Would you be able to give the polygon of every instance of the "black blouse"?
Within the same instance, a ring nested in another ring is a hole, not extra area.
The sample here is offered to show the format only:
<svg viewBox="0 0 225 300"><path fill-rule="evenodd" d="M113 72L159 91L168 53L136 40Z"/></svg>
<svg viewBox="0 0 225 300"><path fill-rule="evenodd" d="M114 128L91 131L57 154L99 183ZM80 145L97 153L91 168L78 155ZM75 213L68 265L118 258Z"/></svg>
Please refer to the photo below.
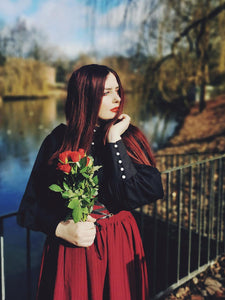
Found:
<svg viewBox="0 0 225 300"><path fill-rule="evenodd" d="M95 165L102 165L102 168L98 170L99 186L99 190L98 201L106 206L109 212L116 213L122 210L131 210L154 201L163 197L163 191L160 172L152 166L142 165L134 163L127 153L125 146L122 139L114 143L109 143L105 146L103 145L101 128L95 130L90 154L94 157ZM19 225L29 228L33 230L41 231L49 235L54 235L56 227L60 221L64 220L67 213L67 209L65 203L60 194L54 192L49 189L50 185L57 182L57 178L56 165L48 163L49 159L55 151L57 151L61 146L66 127L64 124L59 124L45 139L42 144L38 154L33 168L23 197L20 205L17 220Z"/></svg>

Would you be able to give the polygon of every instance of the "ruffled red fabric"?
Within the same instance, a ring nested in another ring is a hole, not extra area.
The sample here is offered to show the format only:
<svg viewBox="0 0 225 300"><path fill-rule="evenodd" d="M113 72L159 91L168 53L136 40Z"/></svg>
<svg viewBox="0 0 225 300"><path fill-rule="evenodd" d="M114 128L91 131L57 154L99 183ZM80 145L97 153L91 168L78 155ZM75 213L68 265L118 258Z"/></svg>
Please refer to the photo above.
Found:
<svg viewBox="0 0 225 300"><path fill-rule="evenodd" d="M145 300L149 299L148 281L145 257L139 231L135 220L130 212L122 211L121 212L109 218L98 220L97 232L94 244L88 248L76 247L66 247L65 245L58 243L53 239L48 239L45 246L43 254L37 298L39 300L47 299L60 300Z"/></svg>

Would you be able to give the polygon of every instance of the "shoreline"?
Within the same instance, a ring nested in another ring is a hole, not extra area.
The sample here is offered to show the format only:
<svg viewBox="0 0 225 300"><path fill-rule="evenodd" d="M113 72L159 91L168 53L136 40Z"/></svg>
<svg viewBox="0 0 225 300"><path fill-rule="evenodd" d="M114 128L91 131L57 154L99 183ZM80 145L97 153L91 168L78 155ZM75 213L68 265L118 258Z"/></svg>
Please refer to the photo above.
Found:
<svg viewBox="0 0 225 300"><path fill-rule="evenodd" d="M66 95L66 89L57 87L51 87L48 93L44 94L37 95L10 95L0 96L0 101L6 101L4 102L13 101L32 100L47 99L51 98L53 96L63 97L63 99Z"/></svg>
<svg viewBox="0 0 225 300"><path fill-rule="evenodd" d="M205 152L216 153L221 152L225 152L225 94L222 94L206 102L206 108L201 112L199 112L198 104L195 104L190 110L189 114L186 115L183 122L180 127L175 133L169 140L164 147L156 151L155 155L178 154L188 154L194 152L202 153Z"/></svg>

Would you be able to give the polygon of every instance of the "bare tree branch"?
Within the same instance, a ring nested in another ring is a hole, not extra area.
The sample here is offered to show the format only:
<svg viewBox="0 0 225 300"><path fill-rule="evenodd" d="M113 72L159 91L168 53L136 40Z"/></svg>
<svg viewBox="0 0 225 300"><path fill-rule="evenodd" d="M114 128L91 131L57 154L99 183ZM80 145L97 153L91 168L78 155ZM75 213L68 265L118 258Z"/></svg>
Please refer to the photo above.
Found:
<svg viewBox="0 0 225 300"><path fill-rule="evenodd" d="M225 3L223 3L223 4L217 7L213 10L207 15L204 17L197 20L188 26L181 32L179 36L174 39L172 46L172 53L174 49L176 44L193 29L197 27L200 24L207 22L209 20L213 19L215 17L224 10L225 10Z"/></svg>
<svg viewBox="0 0 225 300"><path fill-rule="evenodd" d="M172 49L171 53L167 55L161 59L157 62L156 63L153 68L150 68L152 72L153 72L157 71L164 62L174 57L174 50L175 46L183 37L188 36L189 32L200 24L206 23L207 21L212 19L215 17L224 10L225 10L225 3L223 3L223 4L217 7L209 13L209 14L202 18L197 20L188 26L182 31L178 37L174 39L171 49Z"/></svg>

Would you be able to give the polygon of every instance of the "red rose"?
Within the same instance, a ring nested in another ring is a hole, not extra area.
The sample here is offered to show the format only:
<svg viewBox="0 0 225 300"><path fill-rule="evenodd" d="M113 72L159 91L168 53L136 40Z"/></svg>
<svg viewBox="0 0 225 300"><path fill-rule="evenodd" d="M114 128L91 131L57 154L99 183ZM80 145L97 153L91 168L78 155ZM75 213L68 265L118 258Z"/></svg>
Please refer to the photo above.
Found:
<svg viewBox="0 0 225 300"><path fill-rule="evenodd" d="M93 164L93 162L91 158L87 157L87 161L86 166L92 166Z"/></svg>
<svg viewBox="0 0 225 300"><path fill-rule="evenodd" d="M86 165L87 167L90 161L90 158L88 157L87 156L87 161Z"/></svg>
<svg viewBox="0 0 225 300"><path fill-rule="evenodd" d="M67 164L68 163L68 159L71 152L72 151L66 151L59 154L59 159L62 163Z"/></svg>
<svg viewBox="0 0 225 300"><path fill-rule="evenodd" d="M57 168L59 170L64 172L65 173L69 174L71 170L71 168L70 164L64 164L58 163Z"/></svg>
<svg viewBox="0 0 225 300"><path fill-rule="evenodd" d="M78 151L81 156L82 159L85 155L85 153L84 149L80 148Z"/></svg>
<svg viewBox="0 0 225 300"><path fill-rule="evenodd" d="M70 157L73 162L78 162L80 159L80 153L78 151L74 151L70 153Z"/></svg>

